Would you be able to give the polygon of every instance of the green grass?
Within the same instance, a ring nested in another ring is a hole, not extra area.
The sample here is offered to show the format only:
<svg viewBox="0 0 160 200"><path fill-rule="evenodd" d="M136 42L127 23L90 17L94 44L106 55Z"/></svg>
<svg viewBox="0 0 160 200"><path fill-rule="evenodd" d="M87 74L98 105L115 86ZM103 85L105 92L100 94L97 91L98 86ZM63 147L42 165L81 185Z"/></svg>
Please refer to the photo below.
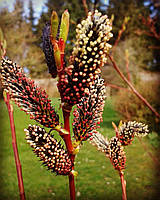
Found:
<svg viewBox="0 0 160 200"><path fill-rule="evenodd" d="M14 109L14 113L16 130L18 147L22 166L25 191L27 200L34 200L69 199L68 182L68 177L56 176L45 169L38 160L38 159L33 153L30 147L25 140L24 128L27 128L29 123L34 124L25 113L21 111L15 106ZM116 200L121 200L121 186L118 173L114 170L110 162L103 153L97 151L96 148L87 142L85 142L76 158L75 170L79 172L78 176L75 180L76 184L77 198L79 200L95 200L99 199ZM152 160L143 148L138 140L135 140L132 145L126 148L127 162L127 167L125 171L125 178L127 181L127 195L129 200L136 199L140 200L145 199L145 200L160 199L157 193L160 186L160 176ZM12 147L10 127L7 110L5 105L1 100L0 105L0 115L1 119L0 130L0 156L1 160L0 165L0 187L0 200L14 200L19 199L17 179ZM110 138L115 135L114 134L111 123L113 121L118 124L119 117L115 112L112 106L111 101L107 101L104 111L104 120L99 131ZM150 149L151 145L149 142L148 138L143 139L146 146ZM53 99L54 103L58 110L58 99ZM155 156L156 152L152 151Z"/></svg>

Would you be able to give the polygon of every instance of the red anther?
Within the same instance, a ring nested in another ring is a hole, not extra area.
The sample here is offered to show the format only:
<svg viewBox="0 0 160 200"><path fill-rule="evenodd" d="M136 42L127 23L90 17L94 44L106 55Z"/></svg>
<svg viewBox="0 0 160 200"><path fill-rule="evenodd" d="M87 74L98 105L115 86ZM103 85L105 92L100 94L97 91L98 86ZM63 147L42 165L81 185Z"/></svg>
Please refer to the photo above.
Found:
<svg viewBox="0 0 160 200"><path fill-rule="evenodd" d="M69 90L70 92L70 88L68 88L65 90L66 94Z"/></svg>
<svg viewBox="0 0 160 200"><path fill-rule="evenodd" d="M77 88L74 84L73 88L76 89Z"/></svg>

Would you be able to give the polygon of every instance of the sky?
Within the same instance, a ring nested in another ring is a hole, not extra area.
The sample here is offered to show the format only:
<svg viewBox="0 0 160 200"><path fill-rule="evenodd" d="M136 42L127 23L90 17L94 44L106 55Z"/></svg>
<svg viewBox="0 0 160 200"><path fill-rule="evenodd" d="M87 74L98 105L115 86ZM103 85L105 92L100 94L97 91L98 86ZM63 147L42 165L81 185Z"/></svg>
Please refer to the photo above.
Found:
<svg viewBox="0 0 160 200"><path fill-rule="evenodd" d="M35 18L39 18L40 14L41 14L42 10L45 10L45 2L48 0L32 0L33 4L33 8L35 13ZM15 0L0 0L0 8L2 8L6 7L10 10L8 11L12 11L14 7ZM25 15L28 15L29 11L28 9L29 1L30 0L24 0L24 5Z"/></svg>
<svg viewBox="0 0 160 200"><path fill-rule="evenodd" d="M42 10L45 11L46 11L45 2L46 4L47 0L32 0L34 12L35 22L34 20L35 25L38 21L38 17L39 18L42 11ZM8 11L12 11L14 7L15 0L0 0L0 9L5 8L3 7L7 7L10 10ZM29 11L28 7L29 3L30 0L24 0L23 3L24 1L24 6L25 16L28 16L29 12ZM100 0L103 1L106 5L108 4L108 0ZM94 0L93 1L94 3Z"/></svg>

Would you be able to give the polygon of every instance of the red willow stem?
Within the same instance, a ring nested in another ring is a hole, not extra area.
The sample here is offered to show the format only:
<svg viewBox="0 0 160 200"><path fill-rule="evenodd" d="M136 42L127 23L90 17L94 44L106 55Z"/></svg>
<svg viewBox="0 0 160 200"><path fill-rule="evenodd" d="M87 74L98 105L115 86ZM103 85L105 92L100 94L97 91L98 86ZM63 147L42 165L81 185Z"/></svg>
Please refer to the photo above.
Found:
<svg viewBox="0 0 160 200"><path fill-rule="evenodd" d="M82 5L83 3L84 10L86 14L87 17L88 14L88 7L86 1L87 0L82 0Z"/></svg>
<svg viewBox="0 0 160 200"><path fill-rule="evenodd" d="M17 144L16 139L16 135L14 121L13 112L13 108L11 104L10 103L10 97L8 93L7 94L7 98L4 97L4 100L6 104L8 110L10 122L12 138L12 143L14 154L15 161L17 173L18 182L20 197L21 200L25 200L25 195L23 181L22 170L20 161L19 156Z"/></svg>
<svg viewBox="0 0 160 200"><path fill-rule="evenodd" d="M127 84L131 89L136 96L152 111L155 115L156 117L160 118L160 114L158 113L157 112L144 97L136 90L132 84L131 84L120 70L118 66L116 64L112 56L108 55L108 56L112 63L114 68L118 73L120 76Z"/></svg>
<svg viewBox="0 0 160 200"><path fill-rule="evenodd" d="M107 86L113 88L120 89L121 90L125 90L127 92L132 92L128 89L114 84L112 84L105 82L105 86Z"/></svg>
<svg viewBox="0 0 160 200"><path fill-rule="evenodd" d="M128 51L126 51L125 54L126 66L126 70L129 83L130 81L131 83L131 78L129 70L129 58Z"/></svg>
<svg viewBox="0 0 160 200"><path fill-rule="evenodd" d="M123 172L120 171L119 173L121 181L122 191L122 200L127 200L126 189L126 181L125 181Z"/></svg>
<svg viewBox="0 0 160 200"><path fill-rule="evenodd" d="M70 111L66 111L63 107L63 112L64 124L64 128L70 133L65 135L64 134L63 138L66 145L67 150L69 154L72 164L73 164L72 169L73 171L74 169L74 163L75 155L73 155L73 148L71 139L70 130L70 126L69 122L70 116ZM74 175L71 173L69 176L69 184L70 194L70 198L71 200L75 200L75 190Z"/></svg>

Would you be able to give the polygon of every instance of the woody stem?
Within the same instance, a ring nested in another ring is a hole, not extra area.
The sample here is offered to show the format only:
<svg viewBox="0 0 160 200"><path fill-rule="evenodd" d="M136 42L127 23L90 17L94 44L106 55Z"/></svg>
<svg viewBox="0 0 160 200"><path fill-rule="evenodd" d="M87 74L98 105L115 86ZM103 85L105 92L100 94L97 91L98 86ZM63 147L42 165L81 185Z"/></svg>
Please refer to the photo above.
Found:
<svg viewBox="0 0 160 200"><path fill-rule="evenodd" d="M63 112L64 124L64 128L70 133L65 135L64 134L63 138L66 145L67 150L69 154L72 164L73 164L72 169L73 171L74 169L74 162L75 156L73 154L73 148L71 139L70 130L69 120L70 118L70 111L66 111L63 107ZM69 176L69 184L70 194L70 198L71 200L75 200L75 190L74 175L71 173Z"/></svg>
<svg viewBox="0 0 160 200"><path fill-rule="evenodd" d="M122 189L122 200L127 200L126 189L126 181L125 181L123 172L120 171L119 173L121 181Z"/></svg>
<svg viewBox="0 0 160 200"><path fill-rule="evenodd" d="M7 94L7 98L4 97L4 100L6 104L8 111L10 122L11 131L12 139L12 143L14 154L15 161L17 173L18 182L20 197L21 200L25 200L25 195L23 181L22 171L21 164L19 157L18 149L16 139L16 135L14 121L13 112L13 108L11 104L10 103L10 98L8 92Z"/></svg>
<svg viewBox="0 0 160 200"><path fill-rule="evenodd" d="M128 80L120 70L118 66L117 66L115 61L114 60L112 56L108 55L109 58L112 63L114 68L120 76L130 88L135 95L151 110L155 115L157 118L160 118L160 114L156 111L146 99L140 94Z"/></svg>

